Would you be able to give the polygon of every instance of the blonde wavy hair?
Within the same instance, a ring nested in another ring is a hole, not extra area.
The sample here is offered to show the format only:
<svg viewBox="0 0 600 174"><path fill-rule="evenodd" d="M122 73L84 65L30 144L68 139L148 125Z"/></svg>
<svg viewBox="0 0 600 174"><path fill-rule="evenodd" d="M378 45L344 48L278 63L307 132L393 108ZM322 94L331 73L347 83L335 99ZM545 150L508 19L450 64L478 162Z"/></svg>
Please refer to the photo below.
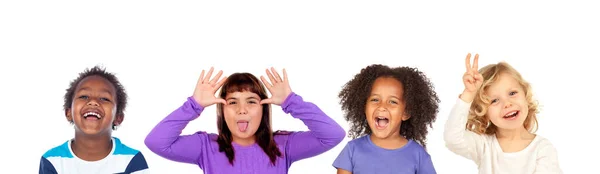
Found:
<svg viewBox="0 0 600 174"><path fill-rule="evenodd" d="M538 123L536 115L539 111L537 101L533 99L533 95L531 87L529 83L523 79L520 73L506 62L499 62L501 63L487 65L479 70L479 72L483 77L483 85L478 89L470 109L466 126L466 129L479 134L495 135L497 128L486 115L491 102L489 98L485 95L485 91L497 80L500 74L505 73L511 75L520 85L524 90L528 106L528 114L523 124L523 125L529 132L533 133L537 131L538 127Z"/></svg>

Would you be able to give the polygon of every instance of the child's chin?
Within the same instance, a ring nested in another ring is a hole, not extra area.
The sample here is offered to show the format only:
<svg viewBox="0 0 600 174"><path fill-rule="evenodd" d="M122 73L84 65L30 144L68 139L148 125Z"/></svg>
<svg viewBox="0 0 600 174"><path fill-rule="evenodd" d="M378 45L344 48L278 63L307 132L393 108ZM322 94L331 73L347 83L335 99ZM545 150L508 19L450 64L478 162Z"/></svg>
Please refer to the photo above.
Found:
<svg viewBox="0 0 600 174"><path fill-rule="evenodd" d="M93 130L89 130L87 131L82 131L83 134L89 136L95 136L109 134L109 131L103 131Z"/></svg>
<svg viewBox="0 0 600 174"><path fill-rule="evenodd" d="M96 135L100 135L112 132L110 128L100 129L102 128L95 129L97 128L80 128L76 130L79 133L81 133L85 135L89 135L91 136Z"/></svg>
<svg viewBox="0 0 600 174"><path fill-rule="evenodd" d="M255 133L255 132L246 131L244 132L236 131L234 135L235 136L238 138L244 139L252 137Z"/></svg>
<svg viewBox="0 0 600 174"><path fill-rule="evenodd" d="M372 130L372 132L371 136L373 136L377 138L383 139L389 137L391 133L386 130Z"/></svg>
<svg viewBox="0 0 600 174"><path fill-rule="evenodd" d="M512 130L519 129L523 127L523 123L514 123L510 124L511 123L507 124L503 124L499 126L498 127L498 128L508 130Z"/></svg>

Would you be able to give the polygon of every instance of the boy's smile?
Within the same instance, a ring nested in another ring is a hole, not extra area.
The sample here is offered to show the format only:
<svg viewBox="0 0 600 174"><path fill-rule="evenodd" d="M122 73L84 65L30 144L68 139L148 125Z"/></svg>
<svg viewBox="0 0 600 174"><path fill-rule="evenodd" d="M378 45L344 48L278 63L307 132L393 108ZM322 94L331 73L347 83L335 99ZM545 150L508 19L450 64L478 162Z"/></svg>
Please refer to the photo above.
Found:
<svg viewBox="0 0 600 174"><path fill-rule="evenodd" d="M83 133L89 135L95 135L107 133L110 134L113 124L118 125L122 120L122 116L115 118L117 108L116 103L117 100L115 87L107 80L99 76L90 76L83 79L76 88L72 106L67 112L67 119L75 124L76 132L79 133Z"/></svg>

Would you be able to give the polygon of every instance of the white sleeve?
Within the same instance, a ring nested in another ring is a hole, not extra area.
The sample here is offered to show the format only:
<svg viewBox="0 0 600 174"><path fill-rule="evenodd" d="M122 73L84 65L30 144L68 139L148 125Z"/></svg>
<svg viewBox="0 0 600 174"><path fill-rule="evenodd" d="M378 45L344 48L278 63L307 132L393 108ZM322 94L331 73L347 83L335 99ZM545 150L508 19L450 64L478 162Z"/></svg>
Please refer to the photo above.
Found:
<svg viewBox="0 0 600 174"><path fill-rule="evenodd" d="M536 165L534 174L561 174L563 173L559 166L557 151L553 145L547 140L545 141L547 142L541 143L539 147L538 145L539 150L537 156Z"/></svg>
<svg viewBox="0 0 600 174"><path fill-rule="evenodd" d="M484 135L480 135L470 131L466 130L466 125L471 104L472 103L467 103L462 100L459 97L456 102L451 111L447 121L445 125L444 136L444 140L447 148L454 153L474 161L478 165L483 152L485 143L485 139Z"/></svg>

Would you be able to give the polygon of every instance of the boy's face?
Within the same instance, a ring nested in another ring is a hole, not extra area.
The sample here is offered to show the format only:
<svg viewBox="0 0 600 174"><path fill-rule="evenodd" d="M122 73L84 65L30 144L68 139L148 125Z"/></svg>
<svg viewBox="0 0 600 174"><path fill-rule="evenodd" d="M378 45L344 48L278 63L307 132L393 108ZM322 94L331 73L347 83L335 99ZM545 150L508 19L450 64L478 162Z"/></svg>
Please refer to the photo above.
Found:
<svg viewBox="0 0 600 174"><path fill-rule="evenodd" d="M405 103L403 97L404 92L401 82L391 77L380 77L374 81L372 88L371 93L367 101L365 112L368 124L372 132L372 136L383 139L392 137L399 136L400 127L401 123L409 118L409 116L405 114Z"/></svg>
<svg viewBox="0 0 600 174"><path fill-rule="evenodd" d="M75 90L71 108L66 111L66 115L67 119L75 124L76 133L82 133L86 135L104 135L112 133L112 124L119 125L123 120L123 115L116 116L117 107L116 102L117 100L115 87L107 80L99 76L90 76L83 79L78 85Z"/></svg>

